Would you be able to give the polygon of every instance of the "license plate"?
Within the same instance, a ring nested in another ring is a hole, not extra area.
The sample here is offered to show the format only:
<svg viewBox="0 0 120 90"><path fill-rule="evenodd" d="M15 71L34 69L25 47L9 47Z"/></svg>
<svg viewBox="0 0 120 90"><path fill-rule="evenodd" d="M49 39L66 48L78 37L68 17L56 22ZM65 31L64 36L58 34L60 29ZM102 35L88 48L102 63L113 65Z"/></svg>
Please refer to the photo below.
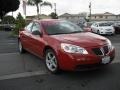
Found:
<svg viewBox="0 0 120 90"><path fill-rule="evenodd" d="M105 64L109 63L110 61L110 57L108 56L106 56L102 58L102 63Z"/></svg>

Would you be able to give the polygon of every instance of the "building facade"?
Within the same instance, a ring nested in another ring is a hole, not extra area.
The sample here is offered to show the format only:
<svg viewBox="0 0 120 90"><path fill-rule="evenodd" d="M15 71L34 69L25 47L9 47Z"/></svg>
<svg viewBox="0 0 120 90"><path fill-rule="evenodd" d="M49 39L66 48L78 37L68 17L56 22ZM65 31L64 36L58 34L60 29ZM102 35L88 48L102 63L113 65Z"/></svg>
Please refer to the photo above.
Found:
<svg viewBox="0 0 120 90"><path fill-rule="evenodd" d="M38 16L37 15L32 15L34 16L27 16L26 19L27 23L31 22L33 20L38 19ZM39 14L40 19L50 19L51 17L47 15L43 14L41 14L40 16Z"/></svg>
<svg viewBox="0 0 120 90"><path fill-rule="evenodd" d="M86 14L73 14L65 13L61 15L60 14L59 19L67 20L77 24L80 23L84 23L85 21Z"/></svg>
<svg viewBox="0 0 120 90"><path fill-rule="evenodd" d="M120 15L117 15L107 12L99 14L92 14L91 17L91 21L120 21Z"/></svg>

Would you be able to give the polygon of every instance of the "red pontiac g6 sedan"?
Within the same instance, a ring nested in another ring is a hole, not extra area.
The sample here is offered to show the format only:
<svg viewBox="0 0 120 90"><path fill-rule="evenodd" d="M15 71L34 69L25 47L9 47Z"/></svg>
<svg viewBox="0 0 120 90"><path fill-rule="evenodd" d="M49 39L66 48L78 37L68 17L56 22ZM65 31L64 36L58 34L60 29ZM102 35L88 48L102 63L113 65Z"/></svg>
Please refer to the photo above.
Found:
<svg viewBox="0 0 120 90"><path fill-rule="evenodd" d="M88 69L96 68L97 67L108 64L114 59L115 54L115 50L113 46L110 41L106 38L89 32L83 32L83 30L78 26L70 22L62 20L47 19L45 20L39 20L33 21L22 30L20 31L19 36L19 49L20 53L23 53L24 51L28 51L31 53L36 55L45 60L45 63L48 70L53 73L57 73L60 69L63 70L68 70L72 71Z"/></svg>

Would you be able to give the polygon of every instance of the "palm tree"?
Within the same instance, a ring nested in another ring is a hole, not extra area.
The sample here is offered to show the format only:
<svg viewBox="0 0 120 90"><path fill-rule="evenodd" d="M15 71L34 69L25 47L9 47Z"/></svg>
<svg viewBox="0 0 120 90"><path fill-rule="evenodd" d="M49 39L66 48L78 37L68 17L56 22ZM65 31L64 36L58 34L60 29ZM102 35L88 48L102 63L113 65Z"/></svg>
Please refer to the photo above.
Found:
<svg viewBox="0 0 120 90"><path fill-rule="evenodd" d="M28 5L33 5L34 6L35 5L37 9L37 14L39 20L39 4L43 2L42 0L28 0Z"/></svg>
<svg viewBox="0 0 120 90"><path fill-rule="evenodd" d="M52 8L52 4L49 2L44 1L44 2L40 4L40 16L41 14L41 7L44 6L48 6Z"/></svg>
<svg viewBox="0 0 120 90"><path fill-rule="evenodd" d="M44 0L44 2L41 0L28 0L28 5L31 5L36 6L37 10L37 15L39 20L39 4L40 6L40 15L41 13L41 6L50 6L52 9L52 4L49 2L45 2Z"/></svg>

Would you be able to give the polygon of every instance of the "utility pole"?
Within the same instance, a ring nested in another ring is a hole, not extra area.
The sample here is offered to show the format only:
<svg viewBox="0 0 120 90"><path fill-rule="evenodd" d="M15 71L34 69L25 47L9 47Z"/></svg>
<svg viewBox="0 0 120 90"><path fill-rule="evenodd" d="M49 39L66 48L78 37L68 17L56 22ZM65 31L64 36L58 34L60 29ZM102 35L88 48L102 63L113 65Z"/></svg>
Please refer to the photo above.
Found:
<svg viewBox="0 0 120 90"><path fill-rule="evenodd" d="M11 14L12 12L12 17L14 17L13 12L12 10Z"/></svg>
<svg viewBox="0 0 120 90"><path fill-rule="evenodd" d="M91 21L91 1L89 4L89 10L90 12L89 17L89 21Z"/></svg>
<svg viewBox="0 0 120 90"><path fill-rule="evenodd" d="M54 3L55 10L54 8L55 15L56 13L56 3Z"/></svg>

